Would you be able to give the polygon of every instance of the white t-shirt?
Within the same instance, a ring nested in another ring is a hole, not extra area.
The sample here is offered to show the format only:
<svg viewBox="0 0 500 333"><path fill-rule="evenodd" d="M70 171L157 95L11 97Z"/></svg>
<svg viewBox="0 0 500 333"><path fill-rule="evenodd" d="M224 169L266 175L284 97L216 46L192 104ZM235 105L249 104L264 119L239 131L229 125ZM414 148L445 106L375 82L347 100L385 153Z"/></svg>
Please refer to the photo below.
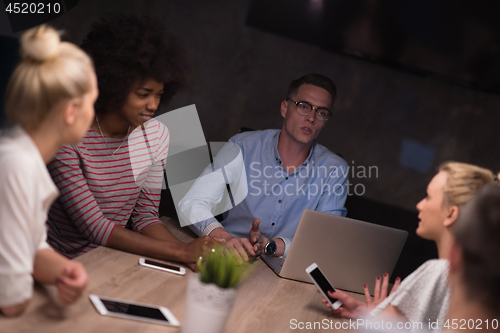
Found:
<svg viewBox="0 0 500 333"><path fill-rule="evenodd" d="M37 147L25 131L21 127L17 126L1 132L0 139L0 306L9 306L19 304L31 298L33 290L33 280L32 275L35 255L38 250L48 248L46 241L46 226L47 212L58 193Z"/></svg>
<svg viewBox="0 0 500 333"><path fill-rule="evenodd" d="M441 331L447 316L450 302L450 291L448 281L449 264L447 259L434 259L427 261L411 274L403 280L398 289L371 311L370 315L375 317L379 315L389 304L399 309L412 323L422 323L423 329L429 329L429 322L434 323L439 320L438 327L435 332Z"/></svg>

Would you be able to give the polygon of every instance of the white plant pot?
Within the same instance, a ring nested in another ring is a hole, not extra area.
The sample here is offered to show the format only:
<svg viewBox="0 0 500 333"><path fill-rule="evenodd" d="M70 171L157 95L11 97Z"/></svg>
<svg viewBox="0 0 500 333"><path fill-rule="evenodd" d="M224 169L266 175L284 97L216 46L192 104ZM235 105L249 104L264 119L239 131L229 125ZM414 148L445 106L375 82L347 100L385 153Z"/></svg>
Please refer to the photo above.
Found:
<svg viewBox="0 0 500 333"><path fill-rule="evenodd" d="M237 294L237 288L224 289L219 287L214 284L207 284L200 281L199 274L190 274L188 283L186 303L182 325L182 333L218 333L222 332Z"/></svg>

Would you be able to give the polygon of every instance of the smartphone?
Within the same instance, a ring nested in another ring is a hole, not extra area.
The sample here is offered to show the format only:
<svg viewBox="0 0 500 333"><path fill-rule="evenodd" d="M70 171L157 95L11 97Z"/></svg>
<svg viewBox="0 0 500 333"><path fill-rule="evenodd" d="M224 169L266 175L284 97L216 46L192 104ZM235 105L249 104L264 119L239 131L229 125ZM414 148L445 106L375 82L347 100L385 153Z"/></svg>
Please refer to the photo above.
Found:
<svg viewBox="0 0 500 333"><path fill-rule="evenodd" d="M172 273L180 275L185 275L186 270L185 269L185 268L172 265L147 259L143 258L139 258L139 263L140 265Z"/></svg>
<svg viewBox="0 0 500 333"><path fill-rule="evenodd" d="M132 319L154 323L175 326L180 326L179 322L171 312L167 308L159 306L149 305L136 303L115 299L102 297L92 294L88 296L99 313L102 315L118 317Z"/></svg>
<svg viewBox="0 0 500 333"><path fill-rule="evenodd" d="M337 309L342 305L341 301L333 298L328 295L328 291L335 291L335 289L324 275L316 263L312 263L308 268L307 266L306 271L318 288L330 305L333 310Z"/></svg>

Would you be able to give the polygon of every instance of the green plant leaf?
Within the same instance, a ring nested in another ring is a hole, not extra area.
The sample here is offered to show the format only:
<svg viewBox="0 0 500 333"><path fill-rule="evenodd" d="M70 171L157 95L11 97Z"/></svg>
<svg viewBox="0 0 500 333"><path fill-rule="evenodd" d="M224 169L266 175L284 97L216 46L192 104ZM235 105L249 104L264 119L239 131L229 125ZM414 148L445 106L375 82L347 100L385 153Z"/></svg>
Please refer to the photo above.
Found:
<svg viewBox="0 0 500 333"><path fill-rule="evenodd" d="M199 259L197 263L201 281L205 283L213 283L222 288L232 288L236 286L248 275L249 269L249 264L245 262L241 262L241 259L237 257L231 252L226 250L222 245L219 245L208 251Z"/></svg>

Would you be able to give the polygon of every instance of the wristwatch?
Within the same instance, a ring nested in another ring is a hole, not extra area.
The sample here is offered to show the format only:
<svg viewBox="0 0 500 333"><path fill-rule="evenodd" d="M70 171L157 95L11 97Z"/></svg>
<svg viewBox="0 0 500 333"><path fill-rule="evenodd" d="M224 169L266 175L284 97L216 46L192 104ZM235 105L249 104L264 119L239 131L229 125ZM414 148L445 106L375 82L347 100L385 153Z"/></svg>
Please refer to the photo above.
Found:
<svg viewBox="0 0 500 333"><path fill-rule="evenodd" d="M270 256L272 256L276 253L277 249L277 246L275 241L271 238L268 242L265 247L265 253Z"/></svg>

